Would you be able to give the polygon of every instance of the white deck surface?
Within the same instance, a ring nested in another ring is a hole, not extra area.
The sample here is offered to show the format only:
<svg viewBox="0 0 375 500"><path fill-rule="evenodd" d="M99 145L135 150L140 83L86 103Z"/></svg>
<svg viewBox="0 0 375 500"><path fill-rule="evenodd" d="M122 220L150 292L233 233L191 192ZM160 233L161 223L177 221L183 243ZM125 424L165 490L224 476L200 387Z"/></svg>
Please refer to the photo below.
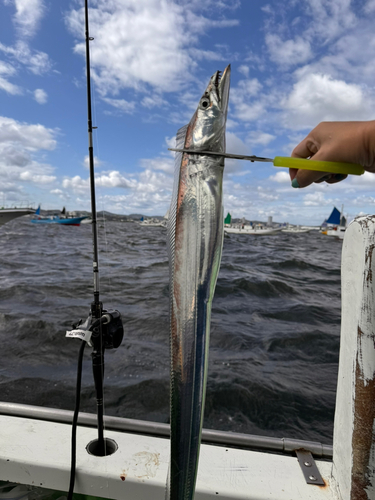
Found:
<svg viewBox="0 0 375 500"><path fill-rule="evenodd" d="M221 499L294 500L321 500L334 498L330 486L331 462L317 461L318 467L327 485L323 487L307 485L299 466L296 457L256 452L206 445L202 445L195 500ZM116 440L119 448L113 455L106 457L97 457L89 455L86 450L86 445L97 437L96 429L79 427L77 433L77 461L76 492L109 498L132 500L164 500L166 479L169 459L169 440L165 439L110 431L105 432L105 437ZM69 487L71 425L27 419L18 417L0 416L0 479L65 491Z"/></svg>

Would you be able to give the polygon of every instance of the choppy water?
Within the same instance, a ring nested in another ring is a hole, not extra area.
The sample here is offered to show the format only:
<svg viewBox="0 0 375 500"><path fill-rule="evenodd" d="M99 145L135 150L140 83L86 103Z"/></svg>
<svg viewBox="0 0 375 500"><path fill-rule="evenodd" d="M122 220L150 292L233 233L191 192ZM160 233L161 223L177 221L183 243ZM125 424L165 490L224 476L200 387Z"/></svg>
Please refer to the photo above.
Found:
<svg viewBox="0 0 375 500"><path fill-rule="evenodd" d="M307 234L285 234L257 237L233 234L225 238L222 262L212 312L209 372L204 427L263 435L316 440L329 444L332 440L340 329L340 274L341 242L314 232ZM91 225L68 227L53 225L33 226L25 217L0 227L0 337L2 342L0 370L0 400L73 410L79 341L64 338L73 321L87 316L92 298L92 250ZM117 351L106 351L105 386L105 408L108 415L167 422L169 414L168 266L165 229L157 227L142 227L135 223L106 222L105 227L99 227L100 253L101 297L105 307L114 307L122 313L125 331L124 341ZM91 372L90 348L86 348L84 366L81 410L96 413L95 396Z"/></svg>

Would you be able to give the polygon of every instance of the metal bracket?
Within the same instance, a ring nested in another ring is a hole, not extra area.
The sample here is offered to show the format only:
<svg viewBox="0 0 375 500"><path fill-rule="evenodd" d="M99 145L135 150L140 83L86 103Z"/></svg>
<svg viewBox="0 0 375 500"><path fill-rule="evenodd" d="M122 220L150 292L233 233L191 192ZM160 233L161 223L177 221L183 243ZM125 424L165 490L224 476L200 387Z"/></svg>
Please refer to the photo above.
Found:
<svg viewBox="0 0 375 500"><path fill-rule="evenodd" d="M324 486L325 483L320 473L313 457L310 451L309 451L302 448L295 450L299 464L304 475L307 484L311 484L315 485Z"/></svg>

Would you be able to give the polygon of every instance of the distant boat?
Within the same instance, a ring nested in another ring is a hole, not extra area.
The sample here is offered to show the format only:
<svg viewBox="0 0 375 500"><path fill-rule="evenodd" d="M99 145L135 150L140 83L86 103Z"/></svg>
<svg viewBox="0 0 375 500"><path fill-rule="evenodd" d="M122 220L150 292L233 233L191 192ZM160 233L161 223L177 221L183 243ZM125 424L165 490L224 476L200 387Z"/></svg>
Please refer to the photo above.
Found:
<svg viewBox="0 0 375 500"><path fill-rule="evenodd" d="M311 231L311 228L306 228L299 226L289 226L282 228L282 232L285 233L294 233L292 234L301 233L307 233Z"/></svg>
<svg viewBox="0 0 375 500"><path fill-rule="evenodd" d="M258 235L256 236L265 235L272 235L281 232L282 227L276 227L278 228L270 227L266 226L262 224L258 224L254 226L248 225L240 225L237 227L225 227L224 229L225 233L232 234L239 234Z"/></svg>
<svg viewBox="0 0 375 500"><path fill-rule="evenodd" d="M155 218L151 218L149 219L144 219L139 222L140 225L143 226L150 226L167 227L167 219L161 220Z"/></svg>
<svg viewBox="0 0 375 500"><path fill-rule="evenodd" d="M224 227L230 227L231 225L231 215L228 211L228 213L224 221Z"/></svg>
<svg viewBox="0 0 375 500"><path fill-rule="evenodd" d="M35 213L35 209L29 208L0 208L0 226L18 217L19 217Z"/></svg>
<svg viewBox="0 0 375 500"><path fill-rule="evenodd" d="M334 207L328 219L323 222L322 226L321 233L329 236L333 236L339 239L343 239L345 234L346 226L346 219L343 214L343 206L341 212L335 207Z"/></svg>
<svg viewBox="0 0 375 500"><path fill-rule="evenodd" d="M42 217L40 214L40 205L35 212L36 218L30 220L32 223L41 224L55 224L75 226L79 226L84 219L88 218L88 216L76 217L67 216L66 213L65 206L61 212L61 215L57 215Z"/></svg>

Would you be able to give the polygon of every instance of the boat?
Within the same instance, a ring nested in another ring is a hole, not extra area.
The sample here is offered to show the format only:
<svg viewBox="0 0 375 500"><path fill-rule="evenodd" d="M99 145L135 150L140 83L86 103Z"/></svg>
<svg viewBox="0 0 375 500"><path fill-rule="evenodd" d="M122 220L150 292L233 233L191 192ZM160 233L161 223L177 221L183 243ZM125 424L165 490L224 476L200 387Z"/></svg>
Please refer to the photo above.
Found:
<svg viewBox="0 0 375 500"><path fill-rule="evenodd" d="M271 227L261 224L257 224L253 226L251 225L240 224L240 225L228 227L224 227L225 233L230 234L237 234L258 235L256 236L265 235L272 235L280 233L283 227Z"/></svg>
<svg viewBox="0 0 375 500"><path fill-rule="evenodd" d="M307 233L311 231L311 229L309 228L298 226L300 225L296 226L289 225L283 228L282 227L282 232L285 233L291 233L295 234L300 233Z"/></svg>
<svg viewBox="0 0 375 500"><path fill-rule="evenodd" d="M224 220L224 227L231 227L231 223L232 217L231 219L231 215L228 211L228 213Z"/></svg>
<svg viewBox="0 0 375 500"><path fill-rule="evenodd" d="M60 215L42 216L40 214L40 205L33 215L37 216L30 221L36 224L55 224L75 226L79 226L83 220L88 218L88 216L83 216L79 217L73 216L68 216L64 207Z"/></svg>
<svg viewBox="0 0 375 500"><path fill-rule="evenodd" d="M345 226L339 226L329 229L327 229L325 234L328 236L332 236L336 238L337 239L343 240L345 234L346 228Z"/></svg>
<svg viewBox="0 0 375 500"><path fill-rule="evenodd" d="M0 226L4 225L5 224L18 217L33 214L35 213L35 209L29 208L7 208L1 207L0 210Z"/></svg>
<svg viewBox="0 0 375 500"><path fill-rule="evenodd" d="M152 226L159 227L167 227L167 219L160 220L156 218L154 218L144 219L143 216L139 223L142 226L148 226L148 227Z"/></svg>
<svg viewBox="0 0 375 500"><path fill-rule="evenodd" d="M321 233L328 236L332 236L338 239L343 239L345 233L347 221L343 214L343 206L341 212L335 207L334 207L328 219L324 221L321 227Z"/></svg>

